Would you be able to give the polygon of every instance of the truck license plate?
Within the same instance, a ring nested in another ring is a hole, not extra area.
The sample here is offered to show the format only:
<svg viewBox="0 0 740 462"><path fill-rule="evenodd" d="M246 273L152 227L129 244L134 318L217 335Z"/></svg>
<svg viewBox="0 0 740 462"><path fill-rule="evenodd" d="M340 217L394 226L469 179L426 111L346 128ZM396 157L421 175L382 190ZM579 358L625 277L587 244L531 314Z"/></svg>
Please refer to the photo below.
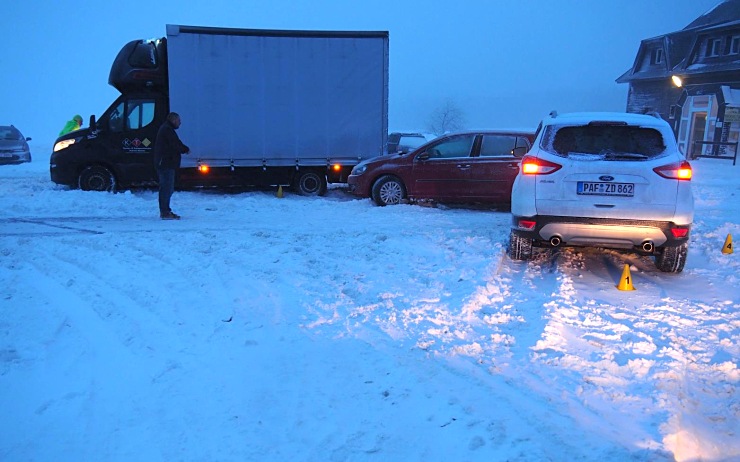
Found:
<svg viewBox="0 0 740 462"><path fill-rule="evenodd" d="M634 197L634 183L613 183L591 182L577 182L577 195L594 195L617 196Z"/></svg>

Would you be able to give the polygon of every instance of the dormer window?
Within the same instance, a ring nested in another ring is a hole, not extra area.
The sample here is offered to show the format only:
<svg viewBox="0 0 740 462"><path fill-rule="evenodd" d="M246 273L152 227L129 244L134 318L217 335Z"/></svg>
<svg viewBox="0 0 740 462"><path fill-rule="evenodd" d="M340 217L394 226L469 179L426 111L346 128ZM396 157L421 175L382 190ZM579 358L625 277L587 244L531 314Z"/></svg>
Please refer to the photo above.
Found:
<svg viewBox="0 0 740 462"><path fill-rule="evenodd" d="M740 54L740 35L734 35L728 38L728 43L726 48L727 54L731 55L735 55Z"/></svg>
<svg viewBox="0 0 740 462"><path fill-rule="evenodd" d="M721 39L709 39L707 44L706 57L716 57L720 56L722 41Z"/></svg>
<svg viewBox="0 0 740 462"><path fill-rule="evenodd" d="M651 64L653 65L662 64L664 60L663 48L657 48L652 50L651 57Z"/></svg>

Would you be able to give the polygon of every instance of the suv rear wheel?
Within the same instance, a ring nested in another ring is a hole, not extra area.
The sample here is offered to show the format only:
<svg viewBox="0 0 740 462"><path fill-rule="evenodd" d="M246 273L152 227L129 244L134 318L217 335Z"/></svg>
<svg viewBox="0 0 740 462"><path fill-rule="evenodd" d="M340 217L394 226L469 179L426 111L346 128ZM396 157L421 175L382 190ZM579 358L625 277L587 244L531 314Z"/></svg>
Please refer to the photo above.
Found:
<svg viewBox="0 0 740 462"><path fill-rule="evenodd" d="M688 243L683 244L675 247L666 247L662 249L661 253L656 256L655 264L659 270L665 272L678 273L682 272L686 261L688 250Z"/></svg>
<svg viewBox="0 0 740 462"><path fill-rule="evenodd" d="M532 255L532 249L533 245L531 239L521 237L512 232L510 235L510 239L508 251L511 259L514 260L525 261L531 259Z"/></svg>

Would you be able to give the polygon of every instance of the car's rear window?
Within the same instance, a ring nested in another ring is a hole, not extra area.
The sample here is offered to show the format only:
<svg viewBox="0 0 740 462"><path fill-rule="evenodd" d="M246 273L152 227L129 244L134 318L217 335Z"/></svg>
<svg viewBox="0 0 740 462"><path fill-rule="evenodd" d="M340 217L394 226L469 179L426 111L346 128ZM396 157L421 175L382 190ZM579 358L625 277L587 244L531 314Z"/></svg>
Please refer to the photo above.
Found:
<svg viewBox="0 0 740 462"><path fill-rule="evenodd" d="M666 146L661 132L653 128L614 124L590 124L578 126L548 126L542 140L542 148L547 151L565 157L575 155L595 155L599 157L605 156L610 159L619 159L620 154L627 158L642 158L647 159L660 156L665 152Z"/></svg>

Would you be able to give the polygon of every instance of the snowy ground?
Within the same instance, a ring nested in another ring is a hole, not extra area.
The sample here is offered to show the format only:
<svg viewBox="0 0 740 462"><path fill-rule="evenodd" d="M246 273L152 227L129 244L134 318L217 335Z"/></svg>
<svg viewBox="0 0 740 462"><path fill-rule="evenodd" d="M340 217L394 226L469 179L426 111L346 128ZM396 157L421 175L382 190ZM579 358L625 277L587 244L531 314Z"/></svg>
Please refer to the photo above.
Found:
<svg viewBox="0 0 740 462"><path fill-rule="evenodd" d="M530 264L512 262L504 255L509 223L508 212L476 208L405 205L381 208L335 189L322 199L263 191L227 195L204 192L175 192L172 208L184 218L177 222L158 220L155 192L87 193L54 185L48 178L48 146L33 146L34 163L0 167L0 357L0 461L232 461L413 461L574 460L721 461L740 460L740 289L740 255L720 253L727 234L740 240L740 166L707 158L694 162L696 216L687 266L681 275L659 273L648 258L596 250L569 250L540 255ZM616 290L625 262L630 265L635 291Z"/></svg>

